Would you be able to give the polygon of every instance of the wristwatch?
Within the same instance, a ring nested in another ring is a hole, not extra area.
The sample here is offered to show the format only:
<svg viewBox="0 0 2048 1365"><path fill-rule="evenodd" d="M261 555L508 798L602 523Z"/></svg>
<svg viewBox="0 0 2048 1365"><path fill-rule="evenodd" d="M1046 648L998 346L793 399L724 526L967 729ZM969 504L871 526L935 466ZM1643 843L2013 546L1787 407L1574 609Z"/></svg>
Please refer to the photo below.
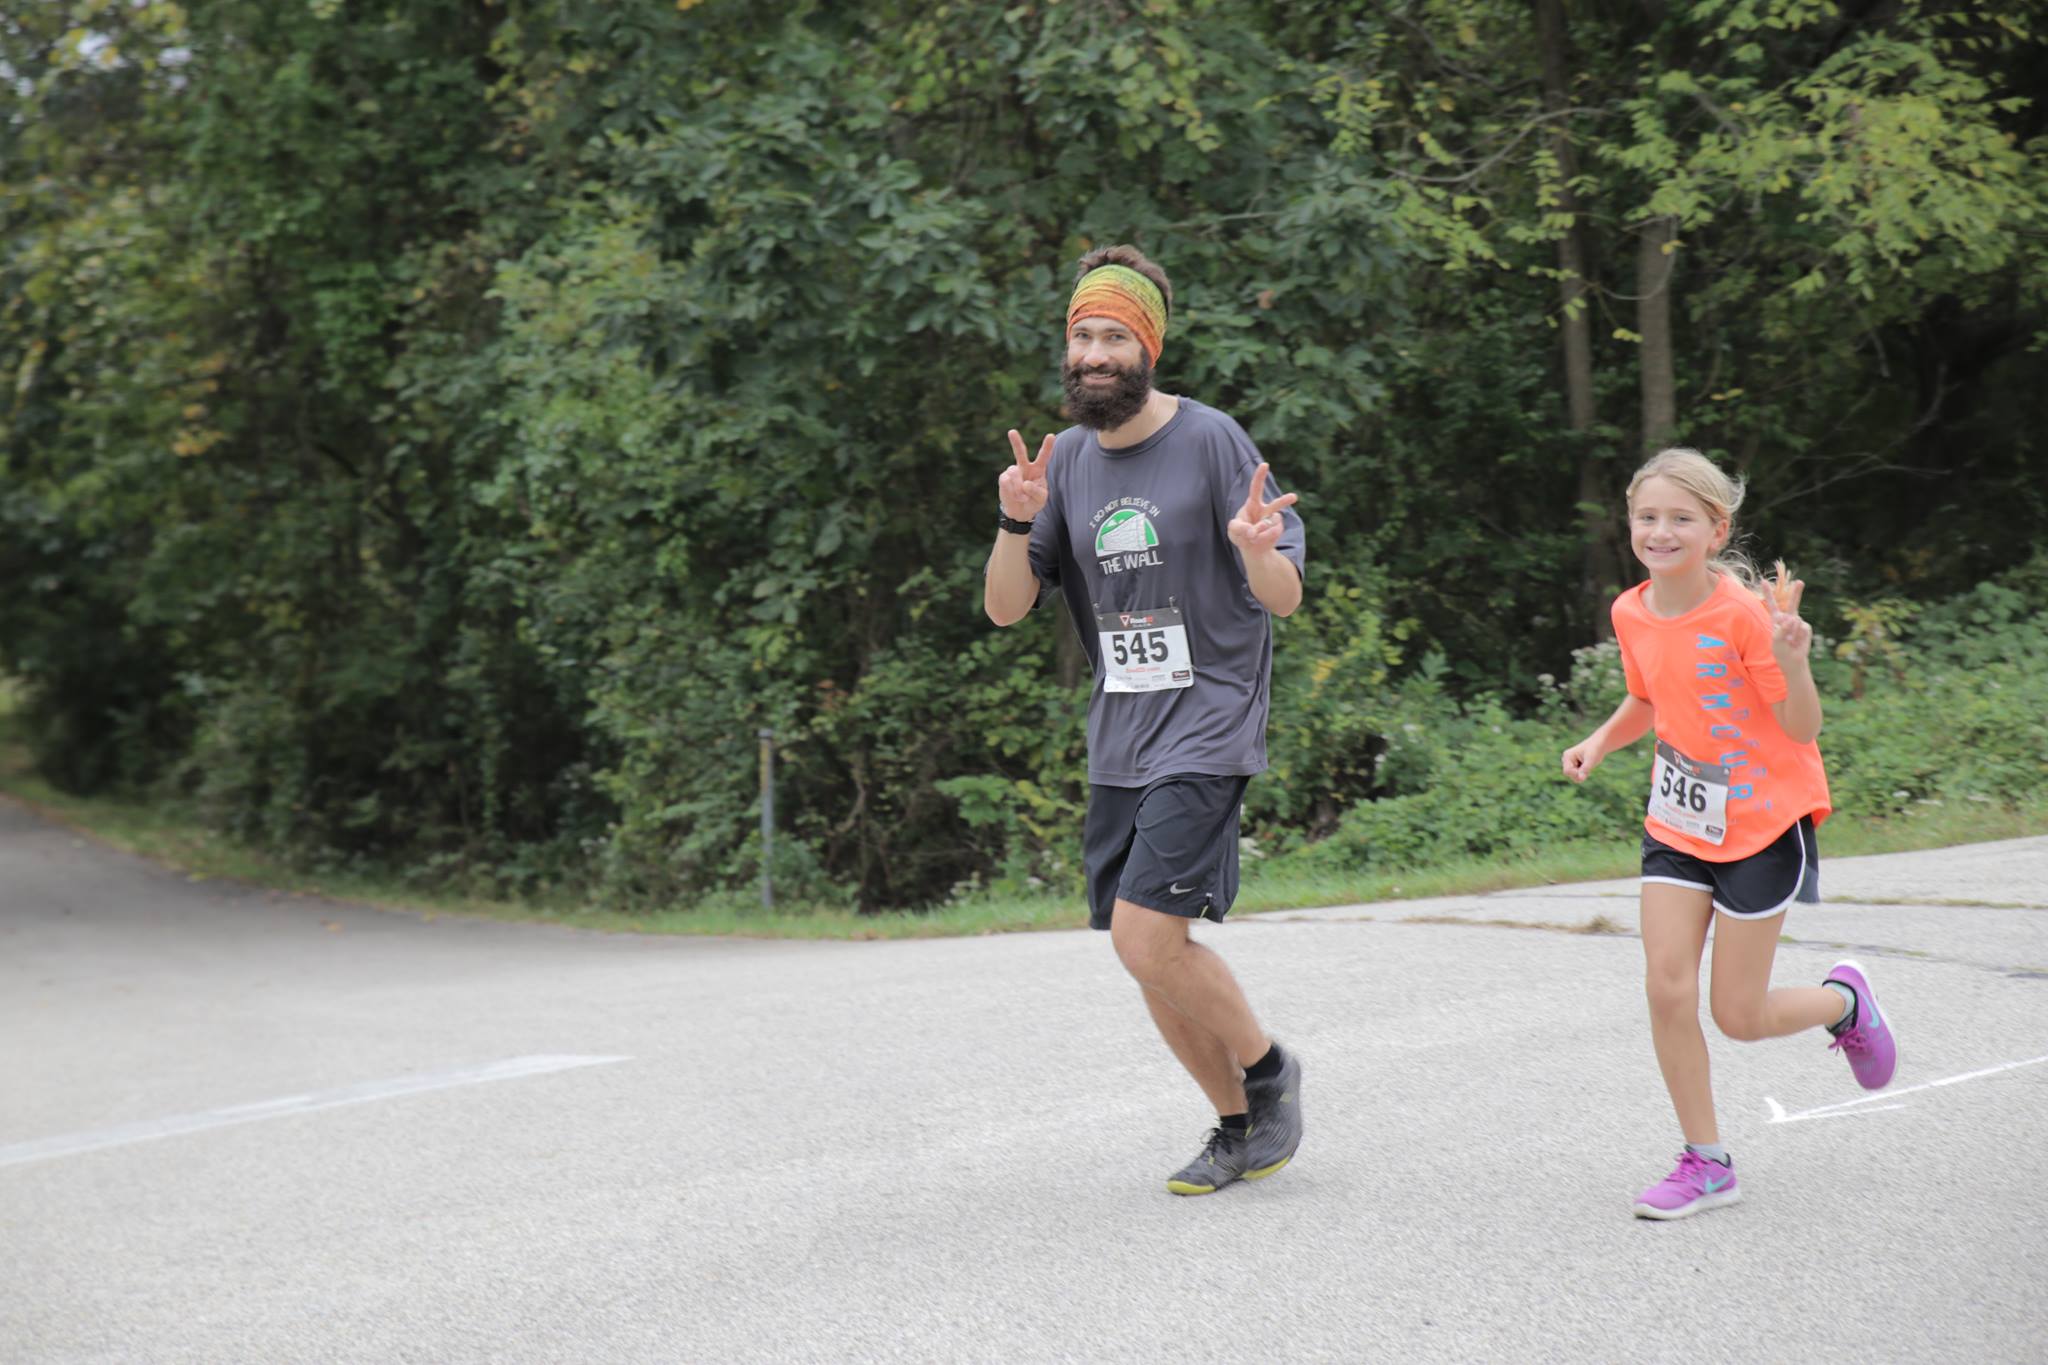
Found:
<svg viewBox="0 0 2048 1365"><path fill-rule="evenodd" d="M1016 534L1027 535L1031 532L1034 522L1030 520L1019 521L1010 517L1006 513L999 511L998 530Z"/></svg>

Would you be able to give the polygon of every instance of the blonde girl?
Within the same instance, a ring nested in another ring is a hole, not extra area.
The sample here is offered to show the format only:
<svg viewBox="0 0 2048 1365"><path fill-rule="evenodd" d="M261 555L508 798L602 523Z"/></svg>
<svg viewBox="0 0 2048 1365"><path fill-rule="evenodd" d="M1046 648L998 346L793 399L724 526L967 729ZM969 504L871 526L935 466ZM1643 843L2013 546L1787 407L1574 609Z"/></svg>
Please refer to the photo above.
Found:
<svg viewBox="0 0 2048 1365"><path fill-rule="evenodd" d="M1674 1171L1636 1198L1634 1213L1654 1220L1680 1218L1740 1199L1732 1158L1720 1143L1699 1009L1699 970L1712 926L1711 1014L1725 1036L1747 1042L1826 1027L1863 1087L1877 1090L1891 1081L1897 1045L1860 966L1839 962L1818 987L1770 988L1771 969L1785 913L1793 901L1818 901L1816 829L1831 813L1826 775L1817 745L1823 710L1808 662L1813 630L1798 614L1804 587L1779 566L1768 584L1728 545L1744 488L1694 449L1661 450L1636 473L1627 490L1631 548L1650 576L1615 599L1611 616L1622 655L1628 693L1608 720L1562 756L1564 774L1581 783L1603 759L1654 729L1655 744L1642 850L1641 925L1652 1041L1686 1143Z"/></svg>

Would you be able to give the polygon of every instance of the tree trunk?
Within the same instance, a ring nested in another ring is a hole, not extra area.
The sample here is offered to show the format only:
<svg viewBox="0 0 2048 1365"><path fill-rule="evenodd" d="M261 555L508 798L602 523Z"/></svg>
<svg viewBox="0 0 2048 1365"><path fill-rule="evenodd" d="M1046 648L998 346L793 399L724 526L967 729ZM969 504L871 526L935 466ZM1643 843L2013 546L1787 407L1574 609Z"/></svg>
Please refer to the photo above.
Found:
<svg viewBox="0 0 2048 1365"><path fill-rule="evenodd" d="M1611 475L1590 434L1596 420L1585 233L1572 183L1577 174L1576 153L1563 118L1551 123L1547 139L1562 181L1556 207L1573 219L1556 243L1561 311L1560 322L1569 431L1573 432L1578 464L1577 499L1582 521L1581 600L1597 638L1610 638L1612 631L1605 601L1620 585L1620 561L1613 528ZM1546 112L1555 115L1569 107L1567 34L1563 0L1534 0Z"/></svg>
<svg viewBox="0 0 2048 1365"><path fill-rule="evenodd" d="M1056 639L1056 677L1062 688L1070 691L1079 686L1088 673L1088 664L1080 639L1076 633L1064 597L1055 597L1058 606L1053 627Z"/></svg>
<svg viewBox="0 0 2048 1365"><path fill-rule="evenodd" d="M1668 216L1649 220L1640 231L1637 268L1638 328L1641 336L1640 375L1643 454L1650 455L1670 441L1677 430L1670 307L1675 266L1676 221Z"/></svg>
<svg viewBox="0 0 2048 1365"><path fill-rule="evenodd" d="M1585 300L1589 291L1585 268L1584 232L1571 182L1577 175L1575 150L1561 118L1550 124L1547 140L1562 179L1557 208L1574 218L1555 245L1562 278L1559 283L1563 311L1561 320L1569 426L1576 433L1588 431L1595 421L1589 318ZM1535 0L1546 112L1555 115L1568 107L1566 31L1562 0Z"/></svg>

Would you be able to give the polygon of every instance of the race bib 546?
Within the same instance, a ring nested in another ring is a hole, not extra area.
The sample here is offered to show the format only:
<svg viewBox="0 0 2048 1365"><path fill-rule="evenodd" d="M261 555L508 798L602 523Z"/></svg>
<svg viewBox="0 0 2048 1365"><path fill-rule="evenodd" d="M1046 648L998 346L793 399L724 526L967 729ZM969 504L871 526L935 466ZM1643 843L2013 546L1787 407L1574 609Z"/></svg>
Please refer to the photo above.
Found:
<svg viewBox="0 0 2048 1365"><path fill-rule="evenodd" d="M1662 740L1657 742L1647 814L1678 832L1717 846L1725 840L1731 769L1689 758Z"/></svg>

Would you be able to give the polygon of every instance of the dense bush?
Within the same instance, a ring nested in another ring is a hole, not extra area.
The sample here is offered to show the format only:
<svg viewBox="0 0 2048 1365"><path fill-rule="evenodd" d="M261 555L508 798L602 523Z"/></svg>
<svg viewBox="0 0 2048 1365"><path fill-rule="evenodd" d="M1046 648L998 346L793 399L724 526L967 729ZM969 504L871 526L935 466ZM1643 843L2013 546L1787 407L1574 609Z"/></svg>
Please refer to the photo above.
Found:
<svg viewBox="0 0 2048 1365"><path fill-rule="evenodd" d="M1896 814L1928 802L1975 802L2005 806L2038 801L2048 781L2048 554L1994 581L1915 613L1918 626L1898 642L1897 669L1872 678L1860 699L1845 695L1854 643L1817 641L1815 661L1825 718L1820 742L1835 809L1872 817ZM1622 695L1618 650L1610 643L1580 651L1571 679L1547 691L1534 716L1517 719L1498 698L1460 702L1431 685L1407 685L1394 698L1379 799L1353 805L1330 837L1293 856L1308 866L1411 869L1459 856L1514 857L1570 840L1625 837L1640 824L1648 777L1647 740L1607 759L1583 786L1562 777L1559 757L1609 714Z"/></svg>

